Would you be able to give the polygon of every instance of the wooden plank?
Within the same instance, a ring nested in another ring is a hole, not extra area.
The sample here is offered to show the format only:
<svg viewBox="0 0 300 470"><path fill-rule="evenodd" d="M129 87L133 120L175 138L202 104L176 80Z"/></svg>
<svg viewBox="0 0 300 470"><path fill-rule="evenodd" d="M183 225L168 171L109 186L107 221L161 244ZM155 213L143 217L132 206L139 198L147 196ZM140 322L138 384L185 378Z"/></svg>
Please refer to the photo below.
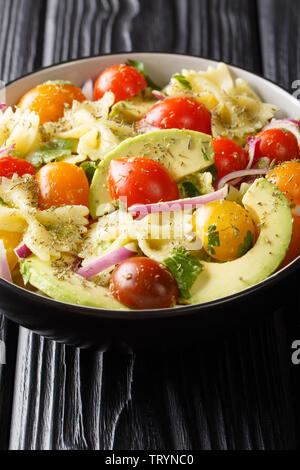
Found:
<svg viewBox="0 0 300 470"><path fill-rule="evenodd" d="M276 340L277 323L267 319L260 326L245 332L236 332L233 337L207 347L194 347L187 351L171 351L166 354L139 352L135 355L103 354L66 347L40 338L26 330L20 331L10 445L11 449L238 449L290 448L295 446L295 432L288 384L289 376L284 383L281 376L287 368L288 358L282 362L282 344ZM261 72L261 57L257 29L256 4L247 0L139 0L76 0L50 0L47 4L44 40L39 42L43 47L43 61L45 65L70 58L111 51L154 50L196 54L228 61L257 72ZM280 328L284 328L281 317L286 311L276 313Z"/></svg>
<svg viewBox="0 0 300 470"><path fill-rule="evenodd" d="M0 0L1 21L0 38L0 79L5 82L10 80L30 71L36 66L40 65L37 60L39 50L38 46L39 42L39 23L43 10L43 0ZM0 449L6 449L9 443L10 425L12 404L14 388L15 365L18 334L18 327L8 322L0 315L0 339L6 343L6 365L0 365Z"/></svg>

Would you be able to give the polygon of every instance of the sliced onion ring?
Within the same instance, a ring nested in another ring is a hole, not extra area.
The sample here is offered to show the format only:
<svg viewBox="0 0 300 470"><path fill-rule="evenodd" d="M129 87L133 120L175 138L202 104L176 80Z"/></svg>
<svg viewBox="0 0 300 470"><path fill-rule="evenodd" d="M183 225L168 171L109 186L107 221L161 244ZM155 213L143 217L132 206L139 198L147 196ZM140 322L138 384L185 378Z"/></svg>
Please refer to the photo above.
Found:
<svg viewBox="0 0 300 470"><path fill-rule="evenodd" d="M295 120L289 119L281 119L279 120L273 120L267 125L262 129L262 132L272 129L285 129L291 132L296 138L298 142L299 147L300 145L300 122Z"/></svg>
<svg viewBox="0 0 300 470"><path fill-rule="evenodd" d="M292 210L292 213L295 215L300 217L300 205L295 206Z"/></svg>
<svg viewBox="0 0 300 470"><path fill-rule="evenodd" d="M12 282L12 279L10 270L8 262L5 248L3 240L0 240L0 277L5 280L9 282Z"/></svg>
<svg viewBox="0 0 300 470"><path fill-rule="evenodd" d="M247 176L263 175L268 173L270 171L267 169L246 169L244 170L236 171L226 175L222 178L219 181L217 186L219 190L224 187L225 184L231 181L232 182L237 178L243 178ZM236 180L234 184L237 184Z"/></svg>
<svg viewBox="0 0 300 470"><path fill-rule="evenodd" d="M160 91L156 90L154 90L153 89L152 94L157 100L162 101L166 99L166 95Z"/></svg>
<svg viewBox="0 0 300 470"><path fill-rule="evenodd" d="M194 209L199 207L210 202L217 201L215 200L225 199L228 194L228 187L226 186L221 189L221 190L201 196L198 196L193 198L189 198L178 200L159 203L142 205L144 204L137 204L132 206L127 210L133 215L139 215L137 220L141 220L149 214L158 213L164 213L177 212L189 209Z"/></svg>
<svg viewBox="0 0 300 470"><path fill-rule="evenodd" d="M5 148L1 150L0 151L0 157L4 156L5 155L11 151L13 151L15 148L16 147L15 144L10 147L6 148Z"/></svg>
<svg viewBox="0 0 300 470"><path fill-rule="evenodd" d="M113 267L123 261L136 255L138 253L134 251L131 244L122 247L110 253L104 255L89 265L78 270L77 274L85 278L85 279L89 279L104 271L109 268Z"/></svg>
<svg viewBox="0 0 300 470"><path fill-rule="evenodd" d="M2 111L6 109L7 105L4 103L0 103L0 111Z"/></svg>
<svg viewBox="0 0 300 470"><path fill-rule="evenodd" d="M260 139L252 136L250 136L248 137L249 153L249 160L246 170L251 169L253 164L256 150L256 148L260 142Z"/></svg>
<svg viewBox="0 0 300 470"><path fill-rule="evenodd" d="M27 246L26 244L22 244L14 250L19 259L24 259L29 257L30 255L31 257L32 251Z"/></svg>
<svg viewBox="0 0 300 470"><path fill-rule="evenodd" d="M82 88L82 93L84 94L88 101L93 101L94 95L94 88L92 79L88 79L84 84Z"/></svg>

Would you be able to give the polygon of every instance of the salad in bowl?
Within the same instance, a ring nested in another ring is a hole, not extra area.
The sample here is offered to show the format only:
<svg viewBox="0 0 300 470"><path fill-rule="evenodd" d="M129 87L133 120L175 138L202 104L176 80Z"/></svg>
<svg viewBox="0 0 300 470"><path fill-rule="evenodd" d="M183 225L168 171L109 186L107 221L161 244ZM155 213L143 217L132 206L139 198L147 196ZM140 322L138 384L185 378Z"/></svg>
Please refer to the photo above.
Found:
<svg viewBox="0 0 300 470"><path fill-rule="evenodd" d="M262 100L244 79L233 77L227 65L221 63L204 71L185 69L173 74L163 88L154 83L141 62L131 60L102 70L96 81L90 79L80 88L66 80L50 80L28 91L15 106L0 105L0 273L2 278L36 293L67 303L110 310L143 310L162 309L207 302L237 293L262 281L300 255L300 122L294 119L276 119L277 107Z"/></svg>

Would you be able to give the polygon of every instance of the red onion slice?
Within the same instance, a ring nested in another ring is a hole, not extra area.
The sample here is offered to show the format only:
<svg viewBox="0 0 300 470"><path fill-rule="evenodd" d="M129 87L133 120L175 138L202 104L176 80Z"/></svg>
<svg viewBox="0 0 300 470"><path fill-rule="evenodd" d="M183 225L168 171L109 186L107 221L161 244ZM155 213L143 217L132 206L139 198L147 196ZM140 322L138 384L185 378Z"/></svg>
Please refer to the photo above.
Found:
<svg viewBox="0 0 300 470"><path fill-rule="evenodd" d="M261 139L251 136L248 137L249 151L249 162L246 168L247 170L251 168L253 164L256 150L256 148L259 144Z"/></svg>
<svg viewBox="0 0 300 470"><path fill-rule="evenodd" d="M92 79L88 79L84 84L82 88L82 93L84 94L88 101L93 101L94 95L94 88Z"/></svg>
<svg viewBox="0 0 300 470"><path fill-rule="evenodd" d="M5 155L9 152L14 150L15 148L15 144L11 146L11 147L0 150L0 157L4 156Z"/></svg>
<svg viewBox="0 0 300 470"><path fill-rule="evenodd" d="M220 179L218 183L217 188L220 189L227 183L238 178L243 178L247 176L262 175L266 174L270 171L267 169L247 169L238 171L225 175L223 178ZM237 184L236 182L233 184Z"/></svg>
<svg viewBox="0 0 300 470"><path fill-rule="evenodd" d="M282 119L278 120L274 120L272 121L261 130L264 131L272 129L285 129L291 132L297 139L299 147L300 145L300 122L295 120L289 119Z"/></svg>
<svg viewBox="0 0 300 470"><path fill-rule="evenodd" d="M300 217L300 205L295 206L292 210L292 213L295 215Z"/></svg>
<svg viewBox="0 0 300 470"><path fill-rule="evenodd" d="M228 187L226 186L218 191L201 196L198 196L194 198L189 198L178 200L159 203L153 204L137 204L132 206L127 210L133 215L138 216L137 220L141 220L149 214L158 213L165 213L176 212L193 209L197 208L203 205L217 200L224 199L228 194Z"/></svg>
<svg viewBox="0 0 300 470"><path fill-rule="evenodd" d="M137 252L132 250L130 246L126 245L116 250L101 257L89 265L78 270L77 274L85 278L85 279L89 279L104 271L109 268L110 268L131 257L136 256Z"/></svg>
<svg viewBox="0 0 300 470"><path fill-rule="evenodd" d="M10 270L8 262L5 248L3 240L0 240L0 277L5 280L9 282L12 282L12 279Z"/></svg>
<svg viewBox="0 0 300 470"><path fill-rule="evenodd" d="M30 255L31 257L32 251L27 246L26 244L23 244L21 245L15 249L15 252L19 259L24 259L29 257Z"/></svg>
<svg viewBox="0 0 300 470"><path fill-rule="evenodd" d="M2 111L6 109L7 105L4 103L0 103L0 111Z"/></svg>
<svg viewBox="0 0 300 470"><path fill-rule="evenodd" d="M154 90L153 89L152 94L157 100L162 101L166 99L166 95L160 91L156 90Z"/></svg>

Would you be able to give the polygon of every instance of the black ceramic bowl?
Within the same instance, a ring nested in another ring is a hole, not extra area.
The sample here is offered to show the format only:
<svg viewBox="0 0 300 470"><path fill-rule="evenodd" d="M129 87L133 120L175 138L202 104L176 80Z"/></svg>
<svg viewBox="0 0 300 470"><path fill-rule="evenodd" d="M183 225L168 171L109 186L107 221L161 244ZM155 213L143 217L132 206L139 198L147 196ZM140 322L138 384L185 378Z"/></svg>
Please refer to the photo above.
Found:
<svg viewBox="0 0 300 470"><path fill-rule="evenodd" d="M48 338L81 347L95 347L104 350L114 348L129 350L141 347L163 348L172 345L190 344L194 341L199 342L212 338L236 326L246 324L276 310L282 306L295 286L296 274L300 267L300 257L291 264L262 282L237 294L207 303L171 309L146 311L111 311L67 304L47 298L0 280L0 304L1 312L13 321ZM131 53L88 58L65 63L46 68L21 78L9 84L6 89L7 104L15 104L25 92L37 85L48 80L59 79L69 80L80 86L90 77L95 78L105 67L124 62L130 57L144 62L147 68L155 80L163 84L168 82L170 75L184 68L197 69L205 69L210 65L216 65L216 62L194 57L170 54L146 53ZM258 76L237 68L231 67L233 73L249 82L265 101L275 104L281 109L279 116L300 117L300 102L276 85Z"/></svg>

